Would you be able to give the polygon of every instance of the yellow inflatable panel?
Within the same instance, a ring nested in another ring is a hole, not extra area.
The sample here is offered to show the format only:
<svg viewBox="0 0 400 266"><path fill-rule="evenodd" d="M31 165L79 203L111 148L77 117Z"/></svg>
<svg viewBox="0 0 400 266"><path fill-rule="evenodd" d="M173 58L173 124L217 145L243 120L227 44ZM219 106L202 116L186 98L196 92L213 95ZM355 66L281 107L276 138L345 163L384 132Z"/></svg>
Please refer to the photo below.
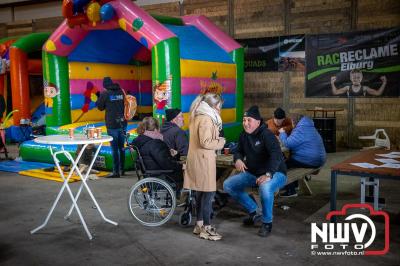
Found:
<svg viewBox="0 0 400 266"><path fill-rule="evenodd" d="M231 123L236 121L236 108L231 108L229 109L222 109L221 112L221 117L223 122L226 123Z"/></svg>
<svg viewBox="0 0 400 266"><path fill-rule="evenodd" d="M137 109L137 113L152 113L153 111L153 107L151 106L138 106Z"/></svg>
<svg viewBox="0 0 400 266"><path fill-rule="evenodd" d="M215 62L201 61L180 59L181 67L181 78L189 77L206 78L211 78L213 72L216 72L218 78L236 78L236 64L231 64Z"/></svg>
<svg viewBox="0 0 400 266"><path fill-rule="evenodd" d="M135 66L129 65L109 64L101 63L79 62L69 62L69 79L103 79L103 77L108 76L112 77L113 79L132 80L151 80L151 66Z"/></svg>
<svg viewBox="0 0 400 266"><path fill-rule="evenodd" d="M96 108L94 108L90 110L82 115L82 110L80 109L71 110L71 121L74 123L84 122L84 125L86 125L86 121L95 121L99 122L104 121L105 117L105 113L104 111L100 111ZM80 119L77 121L78 117Z"/></svg>
<svg viewBox="0 0 400 266"><path fill-rule="evenodd" d="M38 178L43 179L59 182L63 182L63 180L60 176L58 170L55 168L56 169L50 172L45 171L42 169L35 169L23 171L19 172L19 174ZM69 183L80 181L80 177L75 174L69 179ZM103 171L102 171L95 175L98 177L104 177L111 173ZM69 172L64 172L64 175L67 176Z"/></svg>

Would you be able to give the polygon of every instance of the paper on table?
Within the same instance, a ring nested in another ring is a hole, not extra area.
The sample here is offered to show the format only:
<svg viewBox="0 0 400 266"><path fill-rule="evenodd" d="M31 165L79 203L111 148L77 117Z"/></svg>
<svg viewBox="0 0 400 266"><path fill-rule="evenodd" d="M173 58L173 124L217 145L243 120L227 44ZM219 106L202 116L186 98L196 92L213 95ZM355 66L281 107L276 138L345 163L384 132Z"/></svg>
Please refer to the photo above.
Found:
<svg viewBox="0 0 400 266"><path fill-rule="evenodd" d="M393 154L389 153L387 154L375 154L378 156L389 158L400 158L400 154Z"/></svg>
<svg viewBox="0 0 400 266"><path fill-rule="evenodd" d="M383 168L387 168L400 169L400 164L396 164L389 163L381 165L378 167Z"/></svg>
<svg viewBox="0 0 400 266"><path fill-rule="evenodd" d="M389 159L379 159L375 158L375 160L380 162L383 163L399 164L400 162L400 161L388 158Z"/></svg>
<svg viewBox="0 0 400 266"><path fill-rule="evenodd" d="M355 166L363 168L367 168L371 169L374 168L379 167L378 165L367 163L349 163Z"/></svg>

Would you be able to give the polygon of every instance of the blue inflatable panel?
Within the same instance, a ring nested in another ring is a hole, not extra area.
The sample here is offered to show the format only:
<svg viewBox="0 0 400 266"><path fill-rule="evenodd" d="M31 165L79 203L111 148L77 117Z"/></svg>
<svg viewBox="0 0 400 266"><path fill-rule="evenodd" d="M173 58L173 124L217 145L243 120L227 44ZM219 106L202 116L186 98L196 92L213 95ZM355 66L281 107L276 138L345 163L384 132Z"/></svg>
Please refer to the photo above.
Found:
<svg viewBox="0 0 400 266"><path fill-rule="evenodd" d="M6 129L6 139L11 141L12 142L17 142L19 143L29 139L31 139L32 129L32 127L28 126L11 126Z"/></svg>
<svg viewBox="0 0 400 266"><path fill-rule="evenodd" d="M108 63L115 64L129 64L129 63L134 55L143 45L137 41L130 35L126 32L120 29L113 30L92 30L79 44L70 54L68 57L68 61Z"/></svg>
<svg viewBox="0 0 400 266"><path fill-rule="evenodd" d="M218 62L229 63L233 64L232 59L229 54L195 27L193 26L178 26L176 25L162 24L166 27L176 35L178 36L180 45L180 55L182 59L186 59L203 61Z"/></svg>
<svg viewBox="0 0 400 266"><path fill-rule="evenodd" d="M43 102L42 104L40 104L32 114L31 120L34 124L35 123L39 120L41 119L41 117L45 115L45 106Z"/></svg>
<svg viewBox="0 0 400 266"><path fill-rule="evenodd" d="M44 163L36 162L20 161L15 160L11 161L4 161L0 162L0 171L11 172L17 173L21 171L36 169L39 169L52 167L55 165Z"/></svg>

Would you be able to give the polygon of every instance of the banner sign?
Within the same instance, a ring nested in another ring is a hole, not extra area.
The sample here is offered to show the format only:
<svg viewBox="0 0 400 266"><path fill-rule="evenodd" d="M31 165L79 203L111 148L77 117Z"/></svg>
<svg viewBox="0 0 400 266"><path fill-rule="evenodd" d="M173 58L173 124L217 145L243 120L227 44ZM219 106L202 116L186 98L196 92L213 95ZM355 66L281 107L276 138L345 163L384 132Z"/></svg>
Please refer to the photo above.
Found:
<svg viewBox="0 0 400 266"><path fill-rule="evenodd" d="M306 38L306 97L327 97L331 96L342 97L400 97L400 29L398 28L337 34L307 35Z"/></svg>
<svg viewBox="0 0 400 266"><path fill-rule="evenodd" d="M292 36L284 36L263 38L243 39L235 40L238 42L244 47L245 57L245 61L244 68L245 72L255 72L278 71L305 71L305 65L304 61L305 57L305 35L294 35Z"/></svg>

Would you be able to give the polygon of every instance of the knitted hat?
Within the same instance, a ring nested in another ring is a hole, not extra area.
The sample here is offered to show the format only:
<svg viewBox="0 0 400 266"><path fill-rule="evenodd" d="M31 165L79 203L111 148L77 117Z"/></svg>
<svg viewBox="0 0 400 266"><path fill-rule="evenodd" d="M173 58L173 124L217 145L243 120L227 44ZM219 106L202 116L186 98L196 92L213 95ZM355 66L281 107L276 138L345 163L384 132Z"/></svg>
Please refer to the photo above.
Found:
<svg viewBox="0 0 400 266"><path fill-rule="evenodd" d="M112 87L110 86L114 85L112 79L109 77L104 77L103 82L103 87L105 88Z"/></svg>
<svg viewBox="0 0 400 266"><path fill-rule="evenodd" d="M258 106L252 106L244 113L244 117L250 117L257 120L261 120L262 119L259 111Z"/></svg>
<svg viewBox="0 0 400 266"><path fill-rule="evenodd" d="M274 118L279 119L284 119L286 116L285 112L282 108L278 107L274 112Z"/></svg>
<svg viewBox="0 0 400 266"><path fill-rule="evenodd" d="M165 110L166 115L166 119L169 123L171 121L181 113L181 110L177 108L172 108L174 109L169 109Z"/></svg>

